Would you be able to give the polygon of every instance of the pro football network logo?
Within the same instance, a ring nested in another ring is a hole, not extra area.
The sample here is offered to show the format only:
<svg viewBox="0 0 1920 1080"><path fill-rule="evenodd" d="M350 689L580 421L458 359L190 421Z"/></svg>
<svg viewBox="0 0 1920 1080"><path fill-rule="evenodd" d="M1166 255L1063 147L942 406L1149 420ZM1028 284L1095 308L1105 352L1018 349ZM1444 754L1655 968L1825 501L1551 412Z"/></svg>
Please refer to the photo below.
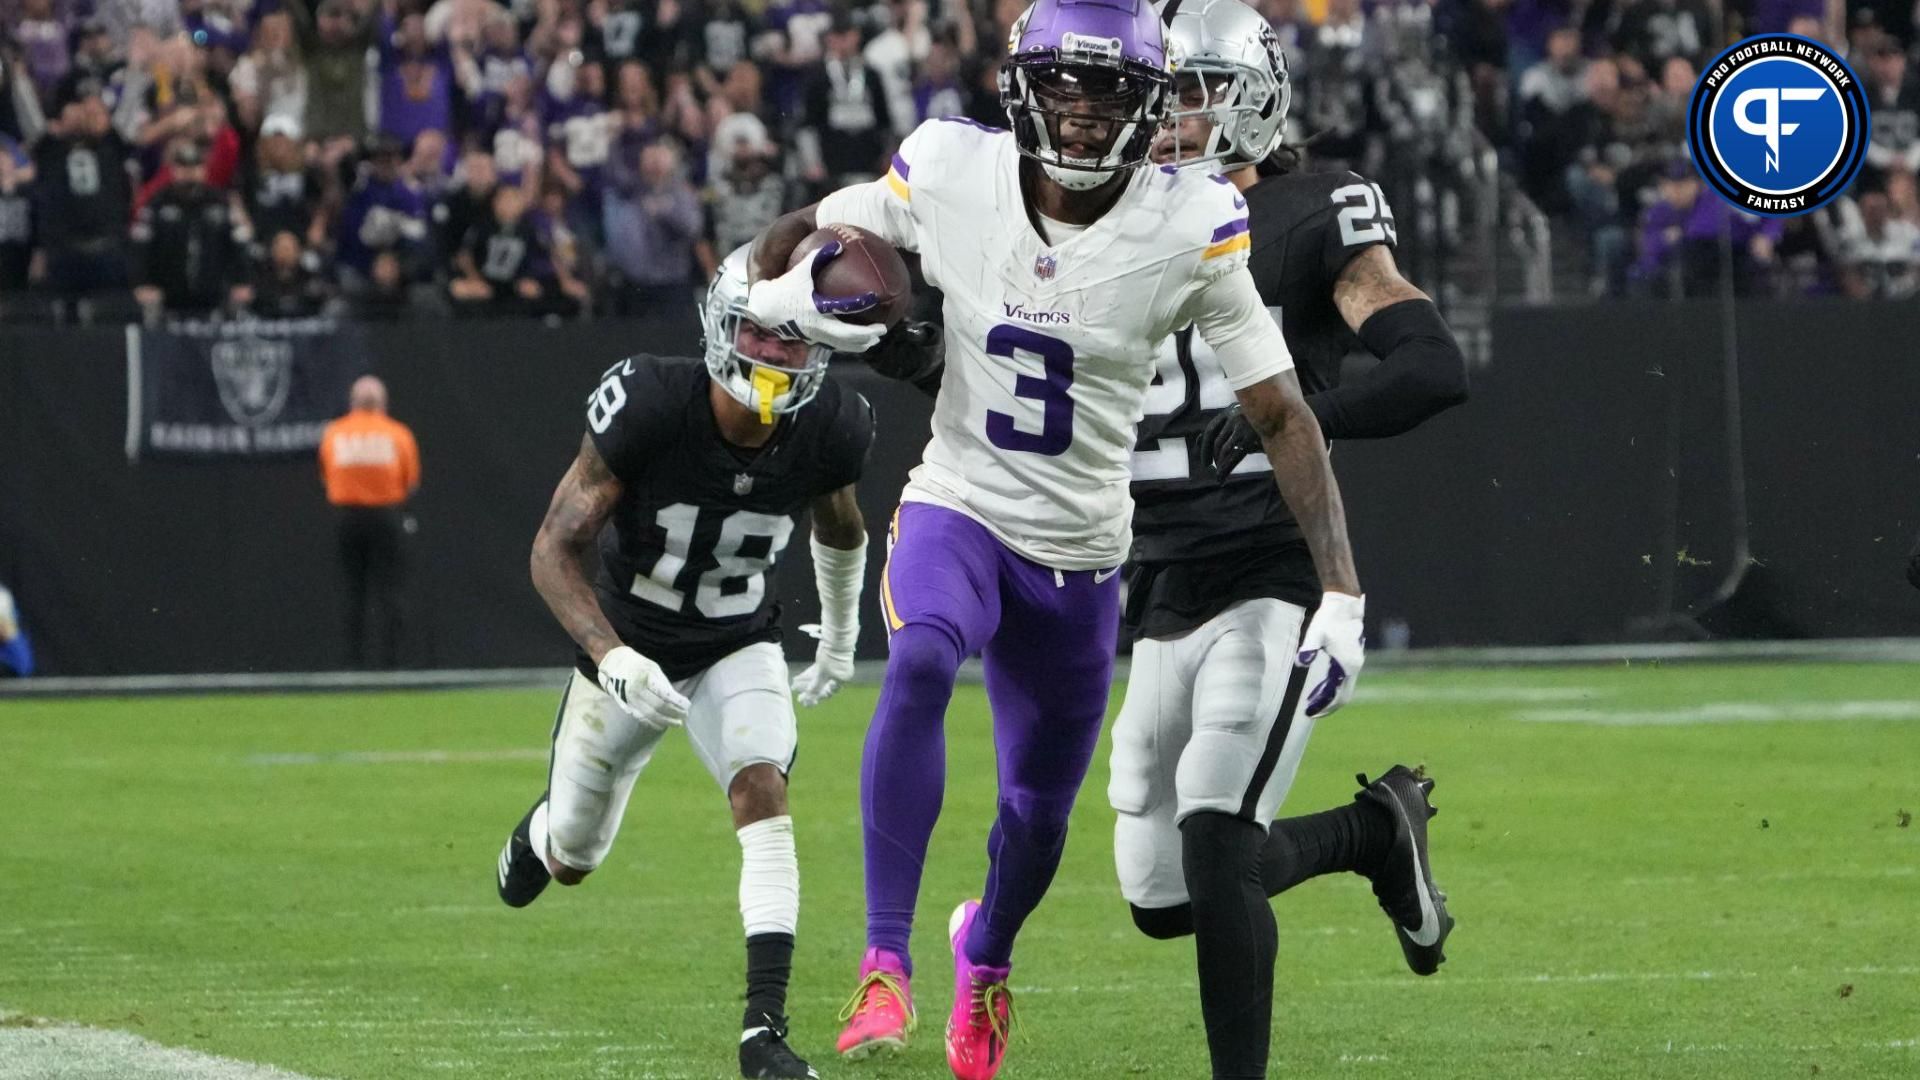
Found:
<svg viewBox="0 0 1920 1080"><path fill-rule="evenodd" d="M1847 63L1821 42L1796 35L1780 33L1750 37L1730 47L1706 67L1694 90L1689 108L1688 127L1693 162L1708 186L1733 206L1753 214L1784 217L1808 213L1843 193L1862 166L1869 142L1870 118L1864 88Z"/></svg>

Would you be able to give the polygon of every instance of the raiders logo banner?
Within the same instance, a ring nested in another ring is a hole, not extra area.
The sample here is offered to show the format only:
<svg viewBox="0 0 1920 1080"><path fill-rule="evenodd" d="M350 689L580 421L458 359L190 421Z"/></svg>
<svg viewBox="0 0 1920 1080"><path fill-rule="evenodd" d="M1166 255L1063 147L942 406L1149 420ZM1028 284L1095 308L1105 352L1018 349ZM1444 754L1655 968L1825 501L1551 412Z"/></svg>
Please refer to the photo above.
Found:
<svg viewBox="0 0 1920 1080"><path fill-rule="evenodd" d="M349 385L366 370L366 351L355 329L326 318L292 320L172 321L155 328L129 326L127 332L128 419L125 446L130 461L146 456L208 459L312 454L327 423L345 412Z"/></svg>

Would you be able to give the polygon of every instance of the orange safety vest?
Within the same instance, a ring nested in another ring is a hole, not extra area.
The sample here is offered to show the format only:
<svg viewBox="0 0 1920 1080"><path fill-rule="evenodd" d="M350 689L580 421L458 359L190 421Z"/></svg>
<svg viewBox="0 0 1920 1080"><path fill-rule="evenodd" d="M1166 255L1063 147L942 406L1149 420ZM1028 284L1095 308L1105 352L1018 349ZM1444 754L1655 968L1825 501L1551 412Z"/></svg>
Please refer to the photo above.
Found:
<svg viewBox="0 0 1920 1080"><path fill-rule="evenodd" d="M318 453L328 501L336 506L385 507L403 504L420 482L420 462L416 443L410 428L385 414L357 409L330 423L325 429Z"/></svg>

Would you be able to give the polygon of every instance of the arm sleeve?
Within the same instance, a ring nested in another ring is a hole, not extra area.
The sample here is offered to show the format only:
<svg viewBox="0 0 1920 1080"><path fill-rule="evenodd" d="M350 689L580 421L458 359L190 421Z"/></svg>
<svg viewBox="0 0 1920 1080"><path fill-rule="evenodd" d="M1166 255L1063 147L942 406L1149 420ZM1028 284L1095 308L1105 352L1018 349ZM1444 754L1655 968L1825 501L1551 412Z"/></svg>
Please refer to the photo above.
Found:
<svg viewBox="0 0 1920 1080"><path fill-rule="evenodd" d="M1243 265L1199 288L1187 312L1200 337L1214 349L1231 388L1238 391L1294 368L1294 362L1279 325L1264 304L1251 274Z"/></svg>
<svg viewBox="0 0 1920 1080"><path fill-rule="evenodd" d="M1382 438L1403 433L1467 398L1466 360L1446 323L1430 299L1408 299L1374 312L1362 325L1358 334L1362 342L1381 362L1361 376L1306 398L1327 439Z"/></svg>

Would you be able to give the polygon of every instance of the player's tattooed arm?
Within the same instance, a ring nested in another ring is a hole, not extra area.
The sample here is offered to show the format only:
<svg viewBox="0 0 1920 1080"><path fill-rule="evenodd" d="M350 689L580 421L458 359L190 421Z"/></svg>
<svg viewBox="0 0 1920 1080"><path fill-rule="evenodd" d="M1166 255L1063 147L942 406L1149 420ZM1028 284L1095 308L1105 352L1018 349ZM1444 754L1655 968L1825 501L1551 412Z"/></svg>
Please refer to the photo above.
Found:
<svg viewBox="0 0 1920 1080"><path fill-rule="evenodd" d="M588 436L583 438L579 454L559 483L533 545L530 564L533 583L553 614L576 643L596 662L622 643L601 610L583 564L622 493L622 487Z"/></svg>
<svg viewBox="0 0 1920 1080"><path fill-rule="evenodd" d="M1333 299L1344 320L1356 332L1377 312L1402 301L1430 299L1424 292L1400 275L1389 247L1375 246L1364 250L1347 261L1333 286Z"/></svg>
<svg viewBox="0 0 1920 1080"><path fill-rule="evenodd" d="M1246 419L1260 439L1282 495L1300 525L1325 591L1360 596L1361 590L1346 527L1343 504L1320 428L1302 395L1296 374L1290 369L1237 392Z"/></svg>
<svg viewBox="0 0 1920 1080"><path fill-rule="evenodd" d="M780 277L788 268L794 251L803 239L817 229L815 203L781 215L756 238L749 256L749 281L767 280Z"/></svg>

